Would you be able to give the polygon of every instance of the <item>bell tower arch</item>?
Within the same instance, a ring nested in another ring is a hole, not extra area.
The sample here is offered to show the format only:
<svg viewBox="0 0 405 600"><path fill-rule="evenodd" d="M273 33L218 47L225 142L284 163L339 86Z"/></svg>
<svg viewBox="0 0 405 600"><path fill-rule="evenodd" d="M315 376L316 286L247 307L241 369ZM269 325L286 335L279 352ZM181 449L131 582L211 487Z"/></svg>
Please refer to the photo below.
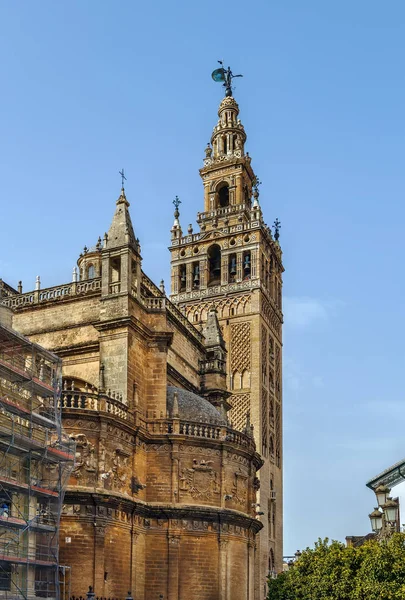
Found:
<svg viewBox="0 0 405 600"><path fill-rule="evenodd" d="M220 103L217 122L205 151L204 164L200 171L204 189L204 211L197 213L198 233L190 227L186 236L182 231L177 203L170 247L172 279L171 299L194 325L204 328L210 311L215 310L228 354L226 380L229 394L230 418L236 428L242 430L248 421L253 425L257 448L265 462L260 472L259 507L260 519L263 524L255 554L258 564L254 598L262 600L265 594L269 565L281 573L283 552L282 541L282 343L282 254L279 242L279 222L275 222L274 235L264 221L259 199L259 181L252 168L250 155L245 151L246 134L239 116L239 106L227 87L227 95Z"/></svg>

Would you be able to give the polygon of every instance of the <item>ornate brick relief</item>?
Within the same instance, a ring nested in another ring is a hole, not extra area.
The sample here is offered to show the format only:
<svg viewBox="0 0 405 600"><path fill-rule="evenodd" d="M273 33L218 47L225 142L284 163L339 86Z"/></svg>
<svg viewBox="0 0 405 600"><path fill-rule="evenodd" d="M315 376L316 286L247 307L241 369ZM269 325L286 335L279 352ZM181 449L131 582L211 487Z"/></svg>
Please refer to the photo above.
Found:
<svg viewBox="0 0 405 600"><path fill-rule="evenodd" d="M262 377L262 384L267 387L267 373L268 359L267 340L268 336L266 327L262 324L261 335L261 355Z"/></svg>
<svg viewBox="0 0 405 600"><path fill-rule="evenodd" d="M261 313L263 317L269 326L272 332L280 339L282 321L278 315L273 307L263 295L261 301Z"/></svg>
<svg viewBox="0 0 405 600"><path fill-rule="evenodd" d="M279 402L281 402L281 393L282 389L281 376L281 350L279 346L276 346L275 353L275 387L276 397Z"/></svg>
<svg viewBox="0 0 405 600"><path fill-rule="evenodd" d="M276 463L280 468L281 462L281 448L282 444L281 435L282 435L281 428L281 409L280 405L276 402L275 420L275 424L276 442L275 455Z"/></svg>
<svg viewBox="0 0 405 600"><path fill-rule="evenodd" d="M262 423L262 454L267 457L268 445L268 410L269 412L268 405L268 392L263 387L262 392L262 399L261 397L262 405L261 417Z"/></svg>
<svg viewBox="0 0 405 600"><path fill-rule="evenodd" d="M247 412L251 410L250 399L250 393L244 394L236 394L231 396L228 400L232 407L230 411L230 420L232 424L237 430L242 431L246 425L246 416Z"/></svg>
<svg viewBox="0 0 405 600"><path fill-rule="evenodd" d="M199 302L198 305L188 305L184 307L184 311L187 318L193 323L206 320L208 311L214 306L217 311L219 318L227 318L240 315L249 314L251 311L251 297L249 293L244 295L231 298L227 298L205 302Z"/></svg>
<svg viewBox="0 0 405 600"><path fill-rule="evenodd" d="M242 373L246 370L250 371L251 367L251 324L248 322L236 323L238 324L231 325L231 342L230 346L231 352L231 372L237 372Z"/></svg>

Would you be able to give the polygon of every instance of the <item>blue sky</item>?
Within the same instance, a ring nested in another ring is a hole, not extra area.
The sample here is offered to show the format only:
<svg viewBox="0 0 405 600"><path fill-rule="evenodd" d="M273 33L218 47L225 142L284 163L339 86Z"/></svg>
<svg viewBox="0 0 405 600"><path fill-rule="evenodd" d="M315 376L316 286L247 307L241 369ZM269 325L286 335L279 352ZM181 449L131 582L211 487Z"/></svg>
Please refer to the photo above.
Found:
<svg viewBox="0 0 405 600"><path fill-rule="evenodd" d="M374 506L373 494L365 488L365 481L405 455L405 413L404 224L405 88L403 74L405 7L404 1L344 0L337 2L288 0L241 2L137 2L22 0L0 4L1 95L0 146L1 213L0 222L0 276L14 286L21 279L27 292L40 274L43 288L68 281L82 246L94 244L109 226L120 185L118 170L124 167L128 177L126 188L135 230L141 241L145 271L156 281L169 279L169 238L175 194L181 196L181 219L184 229L203 206L202 187L198 173L223 91L209 76L221 57L245 78L236 81L235 95L240 105L254 167L262 181L261 200L267 223L279 217L285 265L285 376L284 381L285 555L324 536L341 539L370 530L367 515Z"/></svg>

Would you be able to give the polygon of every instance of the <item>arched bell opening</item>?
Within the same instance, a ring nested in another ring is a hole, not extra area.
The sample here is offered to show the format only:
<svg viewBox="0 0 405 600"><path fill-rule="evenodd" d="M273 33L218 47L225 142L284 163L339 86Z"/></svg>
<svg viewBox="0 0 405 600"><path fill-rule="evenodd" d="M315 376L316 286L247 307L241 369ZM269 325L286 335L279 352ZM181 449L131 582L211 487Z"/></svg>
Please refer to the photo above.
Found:
<svg viewBox="0 0 405 600"><path fill-rule="evenodd" d="M209 280L208 285L215 285L221 283L221 250L219 245L215 244L208 249L208 258Z"/></svg>
<svg viewBox="0 0 405 600"><path fill-rule="evenodd" d="M186 289L186 265L182 265L180 266L179 275L179 290L181 291L185 291Z"/></svg>
<svg viewBox="0 0 405 600"><path fill-rule="evenodd" d="M198 289L200 285L200 269L199 262L194 262L192 266L193 280L193 289Z"/></svg>
<svg viewBox="0 0 405 600"><path fill-rule="evenodd" d="M251 252L246 250L243 254L243 280L249 280L251 277Z"/></svg>
<svg viewBox="0 0 405 600"><path fill-rule="evenodd" d="M224 182L217 187L216 198L216 207L219 208L224 208L228 206L229 206L229 188L228 184Z"/></svg>
<svg viewBox="0 0 405 600"><path fill-rule="evenodd" d="M236 253L234 253L229 256L228 266L229 265L228 279L229 283L232 283L236 281L237 267L237 262Z"/></svg>

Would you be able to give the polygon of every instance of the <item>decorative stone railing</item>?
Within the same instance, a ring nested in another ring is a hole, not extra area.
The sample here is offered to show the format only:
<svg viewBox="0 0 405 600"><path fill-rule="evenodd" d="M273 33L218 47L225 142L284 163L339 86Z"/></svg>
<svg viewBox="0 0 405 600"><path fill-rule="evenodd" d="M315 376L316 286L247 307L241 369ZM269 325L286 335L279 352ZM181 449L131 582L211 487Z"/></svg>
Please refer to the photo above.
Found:
<svg viewBox="0 0 405 600"><path fill-rule="evenodd" d="M162 292L145 273L142 273L142 287L153 296L162 296Z"/></svg>
<svg viewBox="0 0 405 600"><path fill-rule="evenodd" d="M197 222L204 221L204 220L216 217L221 217L233 214L250 210L250 206L246 204L239 204L237 205L230 205L226 207L216 209L212 211L208 211L199 213L197 213Z"/></svg>
<svg viewBox="0 0 405 600"><path fill-rule="evenodd" d="M193 438L207 439L233 443L250 451L255 450L255 444L252 436L235 430L229 427L212 423L189 421L174 418L170 419L145 420L141 418L138 423L147 430L147 432L154 435L180 435Z"/></svg>
<svg viewBox="0 0 405 600"><path fill-rule="evenodd" d="M201 364L201 369L202 373L206 373L210 371L223 371L225 368L225 363L223 360L217 359L213 359L211 360L203 361Z"/></svg>
<svg viewBox="0 0 405 600"><path fill-rule="evenodd" d="M121 289L121 283L119 282L114 282L116 283L111 283L109 286L109 293L112 294L116 294L120 293Z"/></svg>
<svg viewBox="0 0 405 600"><path fill-rule="evenodd" d="M165 295L160 297L150 297L142 298L142 302L147 310L150 311L155 312L164 311L166 306L166 299Z"/></svg>
<svg viewBox="0 0 405 600"><path fill-rule="evenodd" d="M18 308L33 304L39 304L45 302L58 300L73 296L96 292L101 289L101 278L94 278L89 280L77 282L73 282L54 287L37 290L22 294L13 295L2 299L3 304L12 308Z"/></svg>
<svg viewBox="0 0 405 600"><path fill-rule="evenodd" d="M201 234L199 233L194 233L196 234L191 234L184 236L181 238L180 239L180 244L191 243L197 242L200 240Z"/></svg>
<svg viewBox="0 0 405 600"><path fill-rule="evenodd" d="M130 420L130 414L128 408L128 406L119 400L96 392L86 392L75 390L63 390L61 396L61 403L62 411L65 409L97 411L107 413L118 417L125 420Z"/></svg>

